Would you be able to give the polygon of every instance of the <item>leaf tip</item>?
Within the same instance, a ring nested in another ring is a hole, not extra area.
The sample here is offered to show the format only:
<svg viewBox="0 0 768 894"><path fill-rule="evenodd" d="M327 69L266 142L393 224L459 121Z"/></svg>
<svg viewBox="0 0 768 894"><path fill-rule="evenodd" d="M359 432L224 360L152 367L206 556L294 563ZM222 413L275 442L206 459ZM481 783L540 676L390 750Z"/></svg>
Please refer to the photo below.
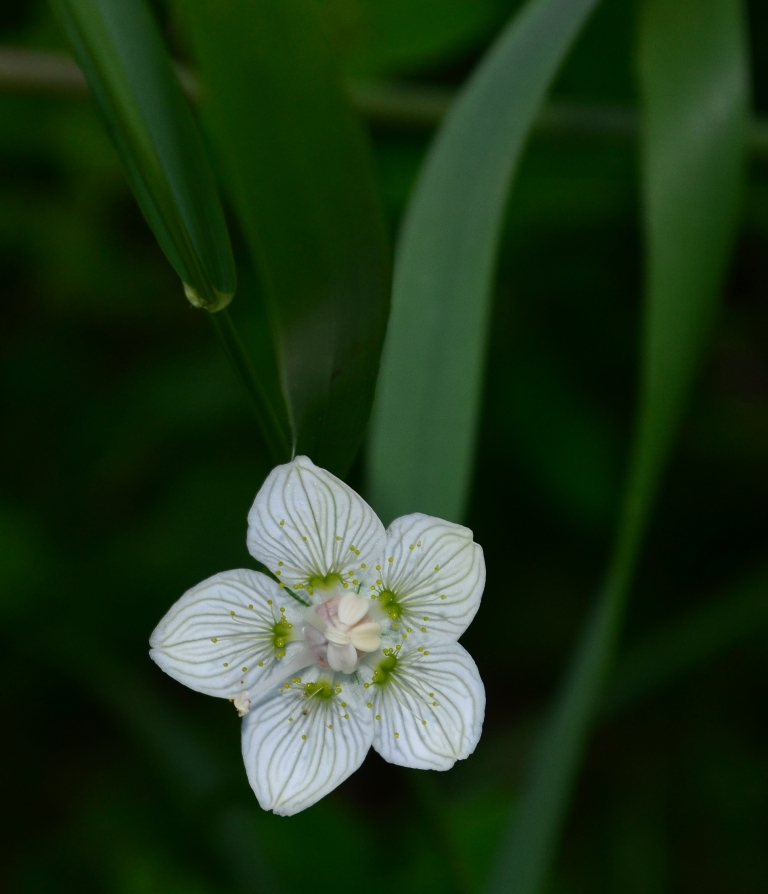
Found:
<svg viewBox="0 0 768 894"><path fill-rule="evenodd" d="M195 288L186 283L183 283L185 295L189 301L194 307L204 309L211 313L215 313L224 309L229 305L235 293L222 292L214 288L210 289L209 295L204 296Z"/></svg>

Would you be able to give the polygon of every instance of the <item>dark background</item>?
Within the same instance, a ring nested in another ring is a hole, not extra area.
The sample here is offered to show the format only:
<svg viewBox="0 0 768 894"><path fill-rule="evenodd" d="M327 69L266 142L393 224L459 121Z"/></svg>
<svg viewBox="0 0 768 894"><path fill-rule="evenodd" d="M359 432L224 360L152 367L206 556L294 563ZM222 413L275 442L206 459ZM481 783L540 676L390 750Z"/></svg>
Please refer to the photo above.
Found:
<svg viewBox="0 0 768 894"><path fill-rule="evenodd" d="M485 732L475 755L446 774L419 773L386 764L372 752L361 770L321 803L290 820L262 813L249 789L240 757L238 721L230 704L190 692L166 677L148 660L147 638L157 621L184 590L216 571L253 565L245 547L246 512L269 466L248 406L203 313L190 308L126 187L119 165L88 97L0 90L0 590L3 831L0 888L13 892L196 893L326 890L471 892L483 889L541 711L554 692L610 551L634 410L643 270L637 146L632 134L537 132L529 147L513 194L502 249L470 525L486 551L488 582L481 611L463 641L478 661L489 696ZM586 760L550 891L558 892L765 892L768 880L768 153L752 154L743 220L718 325L644 549L612 695ZM504 0L325 0L329 32L350 75L449 88L461 83L515 5ZM633 4L605 0L576 47L553 92L556 100L633 108ZM369 119L369 129L393 236L432 130ZM62 50L62 38L45 5L27 0L0 9L0 45ZM755 109L768 113L768 7L756 1L750 10ZM359 462L350 483L364 490Z"/></svg>

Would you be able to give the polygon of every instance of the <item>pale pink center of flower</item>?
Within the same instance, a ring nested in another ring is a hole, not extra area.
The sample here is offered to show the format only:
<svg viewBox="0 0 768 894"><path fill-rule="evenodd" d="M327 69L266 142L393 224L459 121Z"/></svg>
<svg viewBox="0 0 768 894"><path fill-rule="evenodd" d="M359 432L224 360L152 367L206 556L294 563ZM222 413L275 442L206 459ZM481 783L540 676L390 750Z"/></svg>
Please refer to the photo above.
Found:
<svg viewBox="0 0 768 894"><path fill-rule="evenodd" d="M346 673L352 673L357 667L361 658L366 654L378 650L381 646L381 626L372 620L369 614L369 604L364 598L353 592L346 592L342 595L334 596L309 611L314 613L305 629L305 640L319 666Z"/></svg>

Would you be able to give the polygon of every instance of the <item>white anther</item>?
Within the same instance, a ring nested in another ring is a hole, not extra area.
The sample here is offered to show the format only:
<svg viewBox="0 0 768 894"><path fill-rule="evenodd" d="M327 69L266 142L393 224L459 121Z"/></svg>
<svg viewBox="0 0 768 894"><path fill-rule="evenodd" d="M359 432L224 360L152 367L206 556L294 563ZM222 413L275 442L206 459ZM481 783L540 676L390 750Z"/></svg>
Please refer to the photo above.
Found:
<svg viewBox="0 0 768 894"><path fill-rule="evenodd" d="M346 593L341 597L338 607L338 620L344 625L348 627L352 627L358 623L367 614L369 607L368 601L355 593Z"/></svg>
<svg viewBox="0 0 768 894"><path fill-rule="evenodd" d="M365 652L373 652L380 648L381 644L381 626L377 623L369 621L358 625L351 629L349 634L351 643L357 650Z"/></svg>
<svg viewBox="0 0 768 894"><path fill-rule="evenodd" d="M248 714L251 706L251 701L249 697L249 690L245 690L240 692L233 702L235 708L237 709L239 717L243 717Z"/></svg>
<svg viewBox="0 0 768 894"><path fill-rule="evenodd" d="M348 645L351 641L350 633L346 630L335 626L327 626L324 632L326 639L330 642L342 646Z"/></svg>

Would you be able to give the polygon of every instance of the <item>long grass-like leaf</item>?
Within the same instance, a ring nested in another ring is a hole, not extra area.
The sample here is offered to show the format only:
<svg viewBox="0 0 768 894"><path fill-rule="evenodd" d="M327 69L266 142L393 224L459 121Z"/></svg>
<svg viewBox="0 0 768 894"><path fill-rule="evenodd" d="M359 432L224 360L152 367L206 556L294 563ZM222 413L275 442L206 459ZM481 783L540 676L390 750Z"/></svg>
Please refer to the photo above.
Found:
<svg viewBox="0 0 768 894"><path fill-rule="evenodd" d="M186 293L191 303L214 312L227 306L235 290L236 276L229 238L214 179L199 132L159 32L144 0L51 0L85 74L137 200L164 253L184 283Z"/></svg>
<svg viewBox="0 0 768 894"><path fill-rule="evenodd" d="M347 100L314 6L309 0L178 0L176 5L198 65L201 88L201 109L212 143L223 162L232 201L238 213L270 310L297 452L309 454L318 464L344 475L359 446L369 416L389 306L389 258L385 230L377 200L367 144Z"/></svg>
<svg viewBox="0 0 768 894"><path fill-rule="evenodd" d="M643 0L638 57L644 112L642 142L648 260L647 305L643 346L642 387L637 432L615 552L608 576L534 753L528 782L517 804L490 888L493 893L537 894L547 876L587 738L598 711L621 628L624 605L659 480L681 420L685 403L704 349L727 266L737 220L748 109L748 80L741 0Z"/></svg>
<svg viewBox="0 0 768 894"><path fill-rule="evenodd" d="M416 510L460 521L470 484L496 254L509 189L520 155L552 80L596 0L533 0L506 27L454 104L429 153L407 211L397 249L391 316L372 423L369 469L370 498L385 520Z"/></svg>

